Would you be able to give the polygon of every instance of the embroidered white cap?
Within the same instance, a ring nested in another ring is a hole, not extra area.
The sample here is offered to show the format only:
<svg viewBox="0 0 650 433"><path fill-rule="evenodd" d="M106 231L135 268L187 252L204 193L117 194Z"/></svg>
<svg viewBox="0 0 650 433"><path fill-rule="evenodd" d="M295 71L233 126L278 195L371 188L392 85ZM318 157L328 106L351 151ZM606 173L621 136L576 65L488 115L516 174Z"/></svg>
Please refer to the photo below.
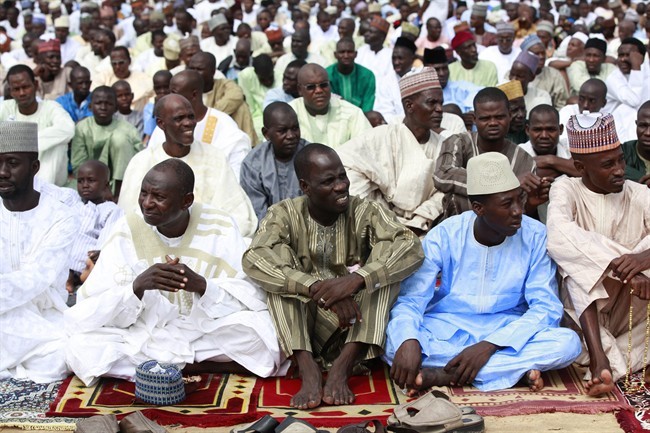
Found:
<svg viewBox="0 0 650 433"><path fill-rule="evenodd" d="M513 171L511 167L510 162L506 156L498 152L487 152L469 159L467 166L467 195L485 195L508 191L512 190L519 187L520 183Z"/></svg>

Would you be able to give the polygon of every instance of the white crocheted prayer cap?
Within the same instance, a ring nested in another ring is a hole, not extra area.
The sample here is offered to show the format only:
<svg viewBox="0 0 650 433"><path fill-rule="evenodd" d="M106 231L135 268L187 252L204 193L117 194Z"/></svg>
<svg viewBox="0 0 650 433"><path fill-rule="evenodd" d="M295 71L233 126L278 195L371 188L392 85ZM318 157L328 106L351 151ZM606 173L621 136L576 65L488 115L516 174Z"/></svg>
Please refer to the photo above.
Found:
<svg viewBox="0 0 650 433"><path fill-rule="evenodd" d="M0 153L29 152L38 152L38 124L31 122L9 121L1 121L0 126Z"/></svg>
<svg viewBox="0 0 650 433"><path fill-rule="evenodd" d="M497 152L487 152L474 157L470 158L467 165L467 195L485 195L508 191L512 190L519 187L520 183L513 171L507 157L501 153Z"/></svg>

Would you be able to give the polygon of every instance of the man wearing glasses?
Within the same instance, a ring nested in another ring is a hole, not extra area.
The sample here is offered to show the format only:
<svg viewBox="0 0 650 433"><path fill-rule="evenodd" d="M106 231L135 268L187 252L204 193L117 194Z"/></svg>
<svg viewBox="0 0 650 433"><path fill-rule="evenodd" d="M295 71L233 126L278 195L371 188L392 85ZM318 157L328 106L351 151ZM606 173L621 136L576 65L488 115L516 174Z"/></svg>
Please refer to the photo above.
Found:
<svg viewBox="0 0 650 433"><path fill-rule="evenodd" d="M332 98L330 84L327 72L324 68L316 64L308 64L301 68L298 74L298 89L301 97L293 100L290 104L297 114L301 130L302 138L310 142L319 142L334 148L371 128L370 124L360 109L350 103L339 98Z"/></svg>

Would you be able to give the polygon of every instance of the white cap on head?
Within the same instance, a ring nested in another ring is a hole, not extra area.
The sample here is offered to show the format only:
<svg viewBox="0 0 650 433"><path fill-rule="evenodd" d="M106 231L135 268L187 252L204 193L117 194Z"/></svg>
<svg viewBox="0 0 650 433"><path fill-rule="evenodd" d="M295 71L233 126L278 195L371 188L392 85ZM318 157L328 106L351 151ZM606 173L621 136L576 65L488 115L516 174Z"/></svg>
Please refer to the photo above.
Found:
<svg viewBox="0 0 650 433"><path fill-rule="evenodd" d="M467 165L467 195L485 195L508 191L519 188L521 184L511 168L510 162L506 156L498 152L487 152L474 157L470 158Z"/></svg>
<svg viewBox="0 0 650 433"><path fill-rule="evenodd" d="M32 122L12 121L2 121L0 124L0 136L3 138L0 141L0 153L31 152L38 152L38 125Z"/></svg>

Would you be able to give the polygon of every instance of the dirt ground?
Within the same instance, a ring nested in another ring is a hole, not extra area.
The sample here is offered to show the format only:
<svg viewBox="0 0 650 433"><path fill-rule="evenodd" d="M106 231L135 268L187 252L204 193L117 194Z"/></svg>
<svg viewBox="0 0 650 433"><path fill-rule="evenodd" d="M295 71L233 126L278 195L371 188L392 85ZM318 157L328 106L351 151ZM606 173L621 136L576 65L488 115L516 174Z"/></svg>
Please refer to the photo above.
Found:
<svg viewBox="0 0 650 433"><path fill-rule="evenodd" d="M622 432L613 414L597 414L589 415L559 413L504 417L485 417L486 433L521 433L525 432L536 433L552 432L581 433L593 432L604 433L618 433ZM204 429L198 428L169 428L170 433L228 433L230 428L221 428ZM0 428L0 433L24 433L29 431L13 428ZM44 433L43 430L28 430L32 432ZM72 433L70 430L59 433ZM337 429L330 429L333 433Z"/></svg>

